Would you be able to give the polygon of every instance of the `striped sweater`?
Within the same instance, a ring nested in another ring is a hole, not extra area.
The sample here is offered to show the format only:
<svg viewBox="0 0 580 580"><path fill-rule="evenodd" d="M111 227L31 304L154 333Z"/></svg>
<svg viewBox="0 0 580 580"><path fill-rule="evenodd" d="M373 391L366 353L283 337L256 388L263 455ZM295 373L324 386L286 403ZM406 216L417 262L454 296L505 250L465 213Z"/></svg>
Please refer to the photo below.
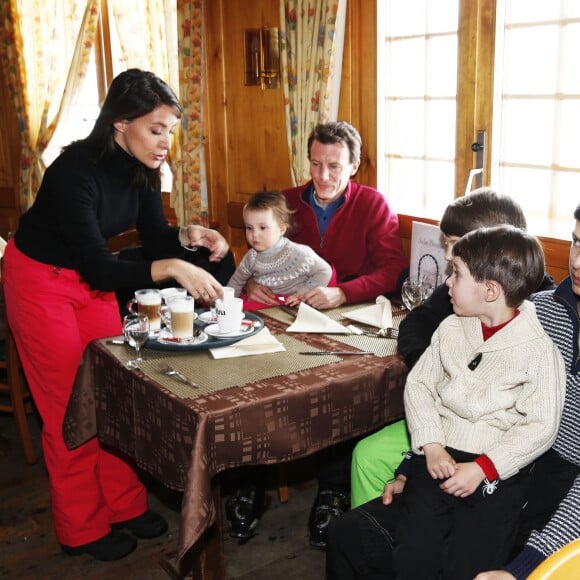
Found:
<svg viewBox="0 0 580 580"><path fill-rule="evenodd" d="M570 278L566 278L554 291L548 291L537 294L533 298L539 320L546 331L558 347L564 358L567 375L565 403L559 431L552 448L562 457L580 467L580 371L579 330L580 326L579 299L573 292ZM505 569L519 580L527 577L536 566L553 553L568 543L580 537L580 475L578 475L566 496L551 519L542 530L533 531L524 549Z"/></svg>

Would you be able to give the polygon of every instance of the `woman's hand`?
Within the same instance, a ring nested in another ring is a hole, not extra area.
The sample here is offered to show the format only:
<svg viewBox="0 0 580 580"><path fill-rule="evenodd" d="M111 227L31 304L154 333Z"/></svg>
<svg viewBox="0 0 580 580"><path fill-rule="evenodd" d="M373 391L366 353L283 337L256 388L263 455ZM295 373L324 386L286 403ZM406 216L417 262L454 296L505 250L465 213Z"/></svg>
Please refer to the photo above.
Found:
<svg viewBox="0 0 580 580"><path fill-rule="evenodd" d="M398 475L394 481L385 484L384 489L382 495L382 502L384 505L388 505L392 503L394 496L402 493L406 483L406 476L402 475Z"/></svg>
<svg viewBox="0 0 580 580"><path fill-rule="evenodd" d="M320 310L325 309L335 308L346 302L346 298L343 291L338 287L317 287L309 291L302 296L302 300L312 307Z"/></svg>
<svg viewBox="0 0 580 580"><path fill-rule="evenodd" d="M204 247L210 250L209 261L213 262L223 260L229 249L229 245L223 236L216 230L211 229L198 225L190 225L180 228L179 237L180 243L185 246L200 247Z"/></svg>
<svg viewBox="0 0 580 580"><path fill-rule="evenodd" d="M157 282L172 278L188 291L195 299L207 301L211 301L223 296L222 285L209 273L203 269L183 260L177 259L165 259L163 260L157 260L152 263L151 270L152 279Z"/></svg>

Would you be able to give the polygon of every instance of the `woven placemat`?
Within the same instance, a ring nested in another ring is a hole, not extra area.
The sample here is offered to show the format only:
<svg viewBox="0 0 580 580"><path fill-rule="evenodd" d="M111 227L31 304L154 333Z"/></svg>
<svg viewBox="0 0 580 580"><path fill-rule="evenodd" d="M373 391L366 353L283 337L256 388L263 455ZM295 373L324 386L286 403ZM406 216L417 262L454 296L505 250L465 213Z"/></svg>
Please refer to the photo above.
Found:
<svg viewBox="0 0 580 580"><path fill-rule="evenodd" d="M394 355L397 351L397 340L380 337L371 337L363 335L349 334L344 335L336 334L332 334L332 339L364 351L368 351L373 352L376 356L385 357ZM326 316L345 325L353 324L359 328L373 332L377 332L377 328L362 324L343 317L343 313L352 310L356 307L351 304L342 306L334 309L322 311ZM260 310L260 312L283 323L292 324L293 316L276 307ZM400 316L398 311L393 314L393 327L398 329L400 323L404 316ZM357 307L362 307L374 304L370 302L357 305Z"/></svg>
<svg viewBox="0 0 580 580"><path fill-rule="evenodd" d="M206 395L225 389L317 367L342 360L339 356L330 355L310 356L299 355L299 351L318 350L291 336L285 335L275 335L285 347L287 351L256 356L251 356L214 360L208 351L173 352L144 350L144 361L140 366L140 370L180 398L189 398ZM200 388L193 388L161 373L162 364L167 364L182 373L189 379L198 384ZM127 346L106 344L106 348L119 360L124 364L135 356L134 350Z"/></svg>

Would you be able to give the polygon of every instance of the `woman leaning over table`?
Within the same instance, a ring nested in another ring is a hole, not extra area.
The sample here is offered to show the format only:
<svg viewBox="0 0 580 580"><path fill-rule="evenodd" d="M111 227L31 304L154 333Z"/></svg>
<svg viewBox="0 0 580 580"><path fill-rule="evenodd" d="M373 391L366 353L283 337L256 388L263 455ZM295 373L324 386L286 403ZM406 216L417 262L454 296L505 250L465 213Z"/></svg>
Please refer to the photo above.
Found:
<svg viewBox="0 0 580 580"><path fill-rule="evenodd" d="M227 243L218 232L198 226L171 228L164 217L160 192L160 168L170 147L172 133L181 116L181 105L170 87L152 73L134 69L121 73L113 81L92 132L87 137L68 146L45 173L34 204L21 218L19 229L6 248L3 278L8 318L37 408L43 420L42 443L48 474L56 535L65 555L89 554L99 560L121 559L136 548L138 538L154 538L167 531L165 519L147 509L146 490L131 467L120 458L101 448L96 437L75 450L67 450L62 437L62 422L83 351L91 340L121 333L121 321L114 290L123 287L145 287L172 278L196 298L211 299L221 295L221 285L208 270L227 281L233 264ZM121 261L108 250L107 239L135 225L149 260ZM194 259L201 267L173 256L188 254L180 245L200 248Z"/></svg>

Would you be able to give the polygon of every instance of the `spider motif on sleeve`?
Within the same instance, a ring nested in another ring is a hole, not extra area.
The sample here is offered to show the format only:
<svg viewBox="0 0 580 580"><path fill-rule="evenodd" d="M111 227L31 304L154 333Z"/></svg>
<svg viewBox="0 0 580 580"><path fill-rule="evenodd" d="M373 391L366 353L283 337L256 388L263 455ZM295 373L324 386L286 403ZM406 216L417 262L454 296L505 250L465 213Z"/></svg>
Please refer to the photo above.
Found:
<svg viewBox="0 0 580 580"><path fill-rule="evenodd" d="M499 483L499 480L497 480L489 481L486 477L483 482L482 489L482 493L484 496L493 494L497 488Z"/></svg>

